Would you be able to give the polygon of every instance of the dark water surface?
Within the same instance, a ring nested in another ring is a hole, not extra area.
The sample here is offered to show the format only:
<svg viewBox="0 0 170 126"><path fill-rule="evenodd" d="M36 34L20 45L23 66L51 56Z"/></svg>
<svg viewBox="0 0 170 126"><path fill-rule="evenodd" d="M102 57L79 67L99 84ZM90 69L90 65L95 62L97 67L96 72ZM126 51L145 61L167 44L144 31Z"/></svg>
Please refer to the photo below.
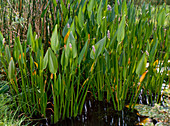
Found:
<svg viewBox="0 0 170 126"><path fill-rule="evenodd" d="M43 120L37 123L38 126L131 126L136 125L143 120L147 118L148 117L143 117L139 115L137 111L135 110L132 112L125 107L122 111L115 111L113 105L110 103L105 102L107 101L86 100L84 106L82 114L74 118L67 118L64 120L60 121L56 124L49 124L51 123L50 120Z"/></svg>

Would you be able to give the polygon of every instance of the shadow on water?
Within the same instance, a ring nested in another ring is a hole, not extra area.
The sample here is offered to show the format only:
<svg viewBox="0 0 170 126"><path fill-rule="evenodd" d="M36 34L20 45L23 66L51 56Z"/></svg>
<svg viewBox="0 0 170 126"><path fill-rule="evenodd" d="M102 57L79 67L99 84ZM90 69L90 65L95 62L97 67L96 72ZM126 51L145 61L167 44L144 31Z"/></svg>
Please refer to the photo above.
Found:
<svg viewBox="0 0 170 126"><path fill-rule="evenodd" d="M35 123L39 126L131 126L141 124L139 123L143 120L147 119L147 117L139 115L137 110L131 111L127 108L126 107L121 111L115 111L113 106L114 105L105 101L98 101L90 99L89 99L85 101L84 107L81 115L79 115L74 118L72 117L61 120L56 124L51 124L51 120L49 119L42 120L37 123L37 122ZM152 120L151 120L152 122L154 121Z"/></svg>
<svg viewBox="0 0 170 126"><path fill-rule="evenodd" d="M140 120L140 118L137 114L137 111L132 112L127 109L129 108L126 108L123 110L119 112L115 111L113 108L112 104L111 104L104 102L97 101L93 100L94 101L89 100L85 102L84 106L84 110L82 113L82 115L80 115L75 118L69 118L59 122L52 126L96 126L110 126L115 125L122 126L129 125L133 125L137 124Z"/></svg>

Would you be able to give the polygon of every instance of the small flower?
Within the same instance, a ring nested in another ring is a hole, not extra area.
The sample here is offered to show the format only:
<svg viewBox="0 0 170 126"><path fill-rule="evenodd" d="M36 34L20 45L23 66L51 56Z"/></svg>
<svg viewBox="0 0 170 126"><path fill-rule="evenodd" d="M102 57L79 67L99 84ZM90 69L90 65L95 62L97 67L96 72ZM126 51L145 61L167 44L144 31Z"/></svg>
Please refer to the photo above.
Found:
<svg viewBox="0 0 170 126"><path fill-rule="evenodd" d="M70 42L69 46L71 50L72 48L72 44Z"/></svg>
<svg viewBox="0 0 170 126"><path fill-rule="evenodd" d="M107 10L109 11L113 10L112 9L110 5L107 5Z"/></svg>
<svg viewBox="0 0 170 126"><path fill-rule="evenodd" d="M110 31L108 29L107 34L108 39L110 39Z"/></svg>
<svg viewBox="0 0 170 126"><path fill-rule="evenodd" d="M146 49L146 53L148 57L149 55L149 53Z"/></svg>
<svg viewBox="0 0 170 126"><path fill-rule="evenodd" d="M119 6L120 4L119 0L117 1L118 3Z"/></svg>
<svg viewBox="0 0 170 126"><path fill-rule="evenodd" d="M58 3L58 0L55 1Z"/></svg>
<svg viewBox="0 0 170 126"><path fill-rule="evenodd" d="M69 22L67 25L67 28L70 28Z"/></svg>
<svg viewBox="0 0 170 126"><path fill-rule="evenodd" d="M93 44L92 48L94 53L95 53L95 46Z"/></svg>
<svg viewBox="0 0 170 126"><path fill-rule="evenodd" d="M68 3L68 9L70 9L70 3Z"/></svg>

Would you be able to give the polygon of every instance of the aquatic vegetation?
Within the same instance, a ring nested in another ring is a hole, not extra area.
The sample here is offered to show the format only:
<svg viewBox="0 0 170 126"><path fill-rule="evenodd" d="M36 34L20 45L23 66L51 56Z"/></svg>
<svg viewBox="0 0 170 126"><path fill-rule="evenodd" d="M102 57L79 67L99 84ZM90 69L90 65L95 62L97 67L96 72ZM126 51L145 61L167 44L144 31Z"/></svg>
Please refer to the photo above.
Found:
<svg viewBox="0 0 170 126"><path fill-rule="evenodd" d="M10 93L15 96L14 101L15 107L19 106L26 115L38 115L52 119L56 124L59 120L70 117L75 117L82 112L83 106L85 102L87 93L90 92L96 100L102 101L107 98L107 102L112 102L115 110L121 111L125 106L126 101L128 101L130 108L134 109L136 103L141 89L144 89L144 94L159 96L154 98L158 103L161 91L162 83L168 84L168 80L167 76L168 72L169 46L169 36L170 31L164 23L167 19L166 12L166 4L156 8L158 14L152 14L152 5L144 3L141 8L134 5L134 1L115 1L115 5L108 5L108 0L94 0L54 1L49 0L44 6L44 10L41 12L40 23L42 23L42 27L36 35L35 17L32 18L32 25L28 23L27 37L20 35L15 37L11 40L5 36L0 32L0 58L2 68L9 83ZM157 65L159 65L159 71L156 70ZM19 27L20 34L23 28ZM46 19L51 18L49 23ZM39 4L34 4L33 0L33 7ZM162 73L161 68L165 68ZM50 117L46 114L50 112ZM34 13L35 7L32 8ZM22 6L22 1L19 5ZM151 96L151 101L153 100Z"/></svg>

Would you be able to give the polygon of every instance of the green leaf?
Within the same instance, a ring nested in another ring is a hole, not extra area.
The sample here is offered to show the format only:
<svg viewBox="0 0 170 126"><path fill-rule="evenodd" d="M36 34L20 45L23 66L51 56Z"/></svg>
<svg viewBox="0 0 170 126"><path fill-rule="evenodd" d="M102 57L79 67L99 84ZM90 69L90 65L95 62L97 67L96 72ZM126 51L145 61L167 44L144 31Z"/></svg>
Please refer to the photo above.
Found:
<svg viewBox="0 0 170 126"><path fill-rule="evenodd" d="M8 84L4 84L6 85L0 86L0 95L2 93L6 93L9 89L9 88ZM7 82L6 81L6 83L7 83ZM1 125L0 124L0 126L1 126Z"/></svg>
<svg viewBox="0 0 170 126"><path fill-rule="evenodd" d="M59 48L59 44L60 44L58 39L57 26L56 24L55 27L55 28L52 34L51 41L51 46L52 50L56 53Z"/></svg>
<svg viewBox="0 0 170 126"><path fill-rule="evenodd" d="M13 58L11 58L8 68L8 75L9 79L12 79L13 78L15 74L14 75L15 70L15 66L14 63Z"/></svg>
<svg viewBox="0 0 170 126"><path fill-rule="evenodd" d="M137 66L136 70L136 74L141 75L145 72L145 70L147 62L147 58L145 52L142 57L138 63Z"/></svg>
<svg viewBox="0 0 170 126"><path fill-rule="evenodd" d="M100 3L97 13L97 24L100 25L102 18L102 0L100 2Z"/></svg>
<svg viewBox="0 0 170 126"><path fill-rule="evenodd" d="M153 46L149 54L149 59L152 59L153 62L154 58L154 54L155 55L158 44L158 39L155 40L157 41L153 40L156 41L152 44Z"/></svg>
<svg viewBox="0 0 170 126"><path fill-rule="evenodd" d="M67 23L64 27L62 32L62 36L65 37L68 32L68 29L70 28L67 27L69 23L69 26L72 22L72 20L71 16ZM73 21L73 23L74 23L74 22Z"/></svg>
<svg viewBox="0 0 170 126"><path fill-rule="evenodd" d="M48 49L44 57L43 62L43 69L46 69L48 61Z"/></svg>
<svg viewBox="0 0 170 126"><path fill-rule="evenodd" d="M58 6L57 5L57 4L56 0L53 0L54 7Z"/></svg>
<svg viewBox="0 0 170 126"><path fill-rule="evenodd" d="M123 3L122 11L122 15L127 15L127 9L126 0L124 0Z"/></svg>
<svg viewBox="0 0 170 126"><path fill-rule="evenodd" d="M43 11L41 15L41 18L43 18L45 14L46 13L51 0L49 0L47 5ZM53 1L54 1L55 0L53 0Z"/></svg>
<svg viewBox="0 0 170 126"><path fill-rule="evenodd" d="M57 72L58 67L58 63L57 58L51 49L50 47L48 50L48 64L50 72L54 74Z"/></svg>
<svg viewBox="0 0 170 126"><path fill-rule="evenodd" d="M84 20L84 15L80 6L78 17L79 21L79 25L82 29L83 28Z"/></svg>
<svg viewBox="0 0 170 126"><path fill-rule="evenodd" d="M72 49L73 57L74 59L77 55L77 48L76 43L74 37L72 33L72 32L71 30L69 37L69 41L70 41L72 45Z"/></svg>
<svg viewBox="0 0 170 126"><path fill-rule="evenodd" d="M31 24L29 24L29 26L27 34L27 44L31 45L31 48L35 53L36 49L36 48L33 36Z"/></svg>
<svg viewBox="0 0 170 126"><path fill-rule="evenodd" d="M93 49L91 50L90 57L93 59L97 59L97 58L104 49L105 47L106 39L106 35L104 38L99 41L94 45L95 51L95 53Z"/></svg>
<svg viewBox="0 0 170 126"><path fill-rule="evenodd" d="M94 0L90 0L90 1L87 8L89 17L90 19L92 11L94 4Z"/></svg>
<svg viewBox="0 0 170 126"><path fill-rule="evenodd" d="M87 40L83 48L80 53L78 60L78 61L79 66L82 60L84 55L87 48L88 40Z"/></svg>
<svg viewBox="0 0 170 126"><path fill-rule="evenodd" d="M118 15L118 5L117 0L115 0L114 11L115 11L115 15Z"/></svg>
<svg viewBox="0 0 170 126"><path fill-rule="evenodd" d="M21 56L21 62L24 63L23 51L19 37L17 37L16 36L15 41L17 44L18 49L20 50ZM19 61L19 56L18 59ZM18 52L17 51L17 53L18 53Z"/></svg>
<svg viewBox="0 0 170 126"><path fill-rule="evenodd" d="M8 64L11 58L11 54L9 48L8 44L7 46L6 44L5 50L6 58Z"/></svg>
<svg viewBox="0 0 170 126"><path fill-rule="evenodd" d="M0 31L0 48L4 47L3 46L3 41L4 39L2 33Z"/></svg>
<svg viewBox="0 0 170 126"><path fill-rule="evenodd" d="M165 14L165 9L163 8L159 14L158 17L158 26L163 26L165 22L166 12Z"/></svg>
<svg viewBox="0 0 170 126"><path fill-rule="evenodd" d="M64 62L65 50L63 49L61 57L61 65L64 66Z"/></svg>
<svg viewBox="0 0 170 126"><path fill-rule="evenodd" d="M124 39L125 33L125 17L124 15L119 25L118 30L117 37L117 41L120 42Z"/></svg>

